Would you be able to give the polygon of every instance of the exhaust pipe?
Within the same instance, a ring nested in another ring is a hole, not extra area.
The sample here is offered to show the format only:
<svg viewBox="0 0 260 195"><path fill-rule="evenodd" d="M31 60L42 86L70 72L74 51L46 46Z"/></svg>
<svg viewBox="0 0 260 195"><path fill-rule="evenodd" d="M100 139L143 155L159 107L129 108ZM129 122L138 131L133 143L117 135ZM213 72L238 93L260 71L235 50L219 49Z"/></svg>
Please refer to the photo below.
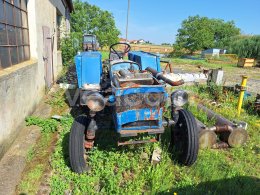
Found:
<svg viewBox="0 0 260 195"><path fill-rule="evenodd" d="M184 84L184 80L174 81L171 80L165 77L162 72L159 72L154 69L150 67L147 67L145 70L151 73L155 78L159 80L163 80L163 81L172 86L178 86Z"/></svg>

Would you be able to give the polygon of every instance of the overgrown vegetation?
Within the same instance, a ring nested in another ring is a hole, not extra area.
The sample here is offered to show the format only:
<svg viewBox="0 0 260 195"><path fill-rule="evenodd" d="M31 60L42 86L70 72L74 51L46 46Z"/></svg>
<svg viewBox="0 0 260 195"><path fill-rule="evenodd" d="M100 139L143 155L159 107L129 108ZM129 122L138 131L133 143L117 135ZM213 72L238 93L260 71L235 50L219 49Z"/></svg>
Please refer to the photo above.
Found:
<svg viewBox="0 0 260 195"><path fill-rule="evenodd" d="M50 94L46 101L46 103L50 105L52 107L53 113L54 114L58 115L64 113L68 108L68 104L66 103L65 92L64 90L60 89L54 93Z"/></svg>
<svg viewBox="0 0 260 195"><path fill-rule="evenodd" d="M85 1L80 0L76 0L73 2L74 10L71 14L71 30L70 34L65 35L65 36L61 41L61 46L63 62L66 66L73 64L73 59L77 52L82 50L82 37L84 32L91 34L96 35L97 38L100 44L101 48L112 44L118 41L118 37L120 32L116 27L113 15L109 11L103 10L96 6L92 5Z"/></svg>
<svg viewBox="0 0 260 195"><path fill-rule="evenodd" d="M26 119L27 125L36 125L40 127L41 127L41 136L38 141L36 145L30 149L27 155L27 160L28 162L25 169L23 174L22 179L16 190L18 194L22 193L29 194L37 194L38 190L39 190L39 186L43 176L44 172L46 172L49 167L48 162L49 156L51 152L54 138L55 136L54 132L56 132L58 127L58 122L52 119L45 119L31 116Z"/></svg>
<svg viewBox="0 0 260 195"><path fill-rule="evenodd" d="M77 51L80 51L81 47L80 49L81 45L80 42L82 38L77 35L77 33L71 32L70 34L63 38L62 39L60 44L61 48L62 54L63 65L66 67L71 65L74 64L74 56L76 55Z"/></svg>
<svg viewBox="0 0 260 195"><path fill-rule="evenodd" d="M244 58L251 58L260 59L260 37L259 35L257 36L241 36L234 38L228 49L228 52L231 53L237 54L239 57Z"/></svg>
<svg viewBox="0 0 260 195"><path fill-rule="evenodd" d="M246 121L249 125L248 131L250 138L245 146L239 148L235 148L224 150L201 150L199 156L197 163L191 167L183 167L172 161L171 156L168 151L169 135L169 128L164 135L162 143L148 144L139 146L121 147L115 147L113 129L102 131L101 137L93 151L91 151L89 158L89 164L92 168L90 172L85 174L80 175L73 173L70 169L68 155L68 144L69 132L74 118L70 115L66 115L61 121L61 130L59 139L51 162L54 173L51 178L51 188L53 194L73 193L74 194L94 194L98 193L107 194L138 194L142 193L147 194L171 194L175 192L182 194L250 194L257 193L260 189L258 177L260 177L260 167L259 163L260 145L260 138L257 124L258 116L248 114L245 110L238 119L236 113L236 107L237 97L232 94L227 95L223 94L219 94L217 101L222 105L219 107L215 107L210 104L209 100L216 95L219 89L213 87L200 87L184 87L192 94L196 96L198 100L192 100L188 108L202 121L209 125L213 125L215 121L208 121L204 113L197 110L195 103L199 100L206 104L214 110L228 118ZM155 166L151 165L150 158L155 147L161 147L163 151L161 164Z"/></svg>
<svg viewBox="0 0 260 195"><path fill-rule="evenodd" d="M54 146L56 142L57 138L57 133L59 126L59 122L53 119L36 117L37 116L30 116L26 118L26 123L28 126L35 125L39 127L41 131L41 135L35 146L31 147L27 155L27 164L22 176L22 179L16 190L17 194L35 194L39 193L39 187L41 183L44 179L44 175L51 171L51 168L49 163L50 155L52 154ZM61 114L61 110L64 110L65 104L66 106L65 100L63 96L64 90L59 90L56 92L51 94L47 102L51 105L53 110L55 110L56 114Z"/></svg>
<svg viewBox="0 0 260 195"><path fill-rule="evenodd" d="M52 133L56 131L57 130L58 124L56 120L52 119L44 119L37 117L33 116L31 116L26 118L26 123L28 126L32 125L36 125L40 127L41 127L41 132L44 133Z"/></svg>
<svg viewBox="0 0 260 195"><path fill-rule="evenodd" d="M181 58L165 58L166 60L170 60L175 66L178 65L193 65L198 67L211 68L221 68L221 67L225 70L232 70L236 68L238 68L237 67L236 63L230 63L222 62L221 64L219 63L209 62L209 60L205 59L197 59L197 60Z"/></svg>
<svg viewBox="0 0 260 195"><path fill-rule="evenodd" d="M72 193L73 194L146 194L172 194L176 192L180 194L257 194L260 189L259 183L260 171L260 137L258 129L257 121L260 120L258 116L244 110L239 118L236 115L236 109L237 97L233 94L223 94L218 87L212 86L208 87L204 86L189 86L181 88L190 92L190 103L188 107L198 119L209 126L214 125L215 121L209 121L204 113L197 109L196 104L201 101L209 107L226 117L230 119L242 120L249 123L248 131L249 135L249 139L246 145L242 147L223 150L201 150L196 164L191 167L187 167L181 166L172 160L172 157L168 151L168 145L170 136L168 128L163 136L161 143L148 144L136 146L122 147L116 147L113 129L102 130L96 145L89 155L89 164L92 170L88 173L80 175L73 173L70 168L68 155L69 133L74 118L69 114L65 114L59 122L48 119L42 119L34 117L27 118L27 123L31 125L39 125L42 129L42 137L36 147L32 148L28 154L29 167L18 188L17 192L22 193L36 194L43 174L48 168L53 173L50 179L51 193L56 194ZM150 160L153 150L157 147L162 148L162 161L156 166L151 165ZM59 137L51 157L51 167L49 167L48 162L50 151L49 147L53 139L53 130L59 127ZM61 98L58 102L56 95L52 95L53 99L52 104L64 105L59 102L65 99ZM215 99L221 106L217 107L211 105L211 99Z"/></svg>
<svg viewBox="0 0 260 195"><path fill-rule="evenodd" d="M105 10L103 10L98 7L94 5L92 5L85 1L80 0L76 0L73 2L74 8L74 10L71 15L71 22L72 32L76 32L80 35L83 35L84 30L88 33L96 35L101 47L107 46L112 44L118 41L118 37L120 33L120 31L116 28L115 21L113 15L109 12Z"/></svg>

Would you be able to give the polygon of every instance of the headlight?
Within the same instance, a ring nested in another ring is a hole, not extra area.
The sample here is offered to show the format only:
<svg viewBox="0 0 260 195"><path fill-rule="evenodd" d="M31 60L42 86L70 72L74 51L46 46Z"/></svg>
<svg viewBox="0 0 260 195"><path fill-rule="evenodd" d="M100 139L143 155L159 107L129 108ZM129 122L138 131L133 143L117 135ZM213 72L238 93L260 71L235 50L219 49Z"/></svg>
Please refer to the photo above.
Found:
<svg viewBox="0 0 260 195"><path fill-rule="evenodd" d="M171 98L172 104L174 107L181 107L187 103L188 101L188 96L187 92L186 92L182 90L178 90L176 91L171 94Z"/></svg>
<svg viewBox="0 0 260 195"><path fill-rule="evenodd" d="M85 91L85 93L84 91L81 97L81 104L83 105L87 105L89 109L95 112L97 112L103 110L105 106L105 100L103 96L97 92L89 92Z"/></svg>

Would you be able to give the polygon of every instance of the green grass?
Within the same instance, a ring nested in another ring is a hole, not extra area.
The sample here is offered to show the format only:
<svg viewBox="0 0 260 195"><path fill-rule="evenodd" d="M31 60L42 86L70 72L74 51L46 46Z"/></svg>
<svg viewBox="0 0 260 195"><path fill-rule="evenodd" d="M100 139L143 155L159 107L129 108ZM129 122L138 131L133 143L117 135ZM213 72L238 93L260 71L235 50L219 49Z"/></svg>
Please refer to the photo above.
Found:
<svg viewBox="0 0 260 195"><path fill-rule="evenodd" d="M193 60L189 59L175 58L170 58L167 60L171 60L171 62L175 65L183 65L187 64L192 65L202 66L206 68L221 68L221 67L225 70L232 70L236 68L238 68L236 64L228 64L224 62L222 64L218 64L210 63L205 60Z"/></svg>
<svg viewBox="0 0 260 195"><path fill-rule="evenodd" d="M260 185L259 181L260 173L260 137L259 128L256 123L260 118L243 111L240 117L236 117L236 103L238 98L231 94L224 98L218 98L221 104L221 108L211 107L214 110L230 119L236 119L246 121L249 125L248 129L249 139L246 145L242 147L223 150L201 150L196 164L190 167L180 166L176 162L172 161L171 156L167 150L169 141L169 129L166 129L162 143L148 144L140 146L120 147L115 147L114 143L108 142L99 145L92 151L89 159L89 163L92 169L89 173L79 175L72 172L69 167L68 150L68 141L70 128L73 121L73 117L69 115L65 116L61 121L61 126L62 130L51 162L54 173L51 178L51 183L52 194L64 194L65 191L70 191L74 194L95 194L99 193L104 194L172 194L176 192L179 194L257 194L260 190ZM206 105L208 101L214 95L204 87L186 87L192 94L196 94ZM150 158L143 158L143 156L151 156L154 148L160 146L163 151L161 164L155 166L151 165ZM209 125L213 123L205 118L205 114L200 112L196 109L195 105L191 103L189 107L194 114L201 120ZM103 137L111 137L114 135L104 130Z"/></svg>
<svg viewBox="0 0 260 195"><path fill-rule="evenodd" d="M157 147L158 144L148 144L141 147L134 147L116 148L110 145L105 149L95 148L91 155L89 163L92 169L89 174L78 175L72 172L69 167L68 155L67 151L63 149L68 147L68 140L69 132L73 118L69 116L61 122L64 129L58 142L58 145L54 154L53 157L52 165L56 173L52 178L51 183L53 194L60 194L68 189L72 189L73 193L78 194L86 193L93 194L100 192L107 194L139 193L143 191L158 192L161 188L166 190L171 187L168 181L172 181L176 179L174 173L174 167L167 153L163 153L163 160L160 166L153 167L148 159L142 159L140 154L145 153L151 155L154 147ZM164 175L167 169L168 174Z"/></svg>
<svg viewBox="0 0 260 195"><path fill-rule="evenodd" d="M107 51L101 51L102 56L102 60L110 59L109 58L109 52Z"/></svg>
<svg viewBox="0 0 260 195"><path fill-rule="evenodd" d="M48 161L51 151L52 143L55 138L55 133L58 129L59 124L56 120L52 119L47 119L41 118L34 116L30 116L26 118L26 126L34 125L38 125L41 129L41 135L36 144L30 148L27 154L27 164L23 173L21 182L18 185L16 191L19 194L36 194L38 190L42 177L45 171L49 168ZM49 98L47 102L53 107L53 109L59 110L66 105L65 100L63 97L63 93L59 90Z"/></svg>
<svg viewBox="0 0 260 195"><path fill-rule="evenodd" d="M32 160L34 158L35 154L35 152L34 147L31 147L28 152L26 158L28 162Z"/></svg>
<svg viewBox="0 0 260 195"><path fill-rule="evenodd" d="M59 130L59 137L55 146L55 150L51 155L51 163L52 175L50 179L51 194L62 194L71 192L73 194L172 194L175 192L179 194L258 194L260 190L260 139L259 124L260 117L253 114L251 110L244 110L249 104L246 102L240 117L236 117L236 106L238 99L233 93L223 94L219 88L212 86L208 88L204 86L196 87L192 86L181 87L189 92L191 98L196 95L197 99L191 99L190 103L188 107L197 118L209 126L213 125L215 121L209 121L204 113L200 111L196 108L196 102L200 101L227 118L241 120L249 123L248 129L249 139L245 146L239 148L235 148L223 150L201 150L196 163L190 167L181 166L174 161L168 150L170 135L169 129L163 134L161 143L147 144L139 146L115 147L113 128L112 131L102 131L101 137L94 149L91 153L89 158L90 172L85 174L79 175L72 172L69 163L68 149L70 128L74 119L71 115L65 114L60 122L50 119L43 119L35 117L30 117L26 120L28 125L37 125L41 127L42 136L37 145L30 150L27 157L29 164L18 187L17 192L22 193L35 194L38 190L39 183L48 166L48 161L50 153L48 147L52 145L53 136L55 131ZM65 105L65 100L59 91L50 98L50 103L55 109L59 109ZM160 147L162 150L162 161L157 166L151 165L150 158L155 147ZM218 107L210 106L210 100L214 99L222 106ZM169 117L170 113L169 108L164 114ZM174 90L178 88L173 88L169 90Z"/></svg>
<svg viewBox="0 0 260 195"><path fill-rule="evenodd" d="M52 135L49 130L48 132L44 132L40 138L37 144L28 151L27 158L27 163L24 173L23 171L22 179L18 186L17 187L17 191L20 195L21 193L32 194L36 194L43 174L46 169L46 164L48 161L48 157L49 155L48 150L52 139Z"/></svg>
<svg viewBox="0 0 260 195"><path fill-rule="evenodd" d="M22 181L21 182L18 187L19 192L31 194L36 194L38 189L38 182L42 175L44 170L44 165L40 164L36 164L34 168L28 172L26 176L24 176Z"/></svg>

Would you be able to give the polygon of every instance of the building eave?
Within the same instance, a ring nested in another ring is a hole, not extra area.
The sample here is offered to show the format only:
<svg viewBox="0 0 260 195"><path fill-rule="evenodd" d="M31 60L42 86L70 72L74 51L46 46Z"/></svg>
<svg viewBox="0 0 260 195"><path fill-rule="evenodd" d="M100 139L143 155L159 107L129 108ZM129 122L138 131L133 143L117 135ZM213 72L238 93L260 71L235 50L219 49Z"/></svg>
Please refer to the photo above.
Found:
<svg viewBox="0 0 260 195"><path fill-rule="evenodd" d="M73 11L73 5L72 0L65 0L68 6L70 13Z"/></svg>

